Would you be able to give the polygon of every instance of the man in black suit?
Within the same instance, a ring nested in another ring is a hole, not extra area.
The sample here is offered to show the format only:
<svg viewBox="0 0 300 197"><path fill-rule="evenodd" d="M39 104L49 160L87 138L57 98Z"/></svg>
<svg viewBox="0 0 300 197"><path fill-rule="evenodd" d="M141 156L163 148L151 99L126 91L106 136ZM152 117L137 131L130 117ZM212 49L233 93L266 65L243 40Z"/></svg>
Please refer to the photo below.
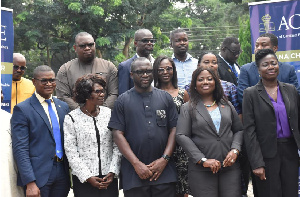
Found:
<svg viewBox="0 0 300 197"><path fill-rule="evenodd" d="M154 46L156 40L154 39L152 34L150 30L146 29L140 29L135 32L134 39L134 44L136 48L136 54L132 57L129 59L125 61L120 63L118 67L118 89L119 95L120 95L126 91L134 87L133 81L130 76L130 70L131 64L136 58L141 57L145 57L150 60L150 61L153 65L154 59L151 55L151 53L153 50L153 44Z"/></svg>
<svg viewBox="0 0 300 197"><path fill-rule="evenodd" d="M240 67L237 63L236 61L242 51L240 47L240 44L237 38L231 37L226 37L221 45L221 50L219 55L217 55L218 61L218 69L219 75L222 80L230 82L236 85L237 85L237 81L240 69Z"/></svg>

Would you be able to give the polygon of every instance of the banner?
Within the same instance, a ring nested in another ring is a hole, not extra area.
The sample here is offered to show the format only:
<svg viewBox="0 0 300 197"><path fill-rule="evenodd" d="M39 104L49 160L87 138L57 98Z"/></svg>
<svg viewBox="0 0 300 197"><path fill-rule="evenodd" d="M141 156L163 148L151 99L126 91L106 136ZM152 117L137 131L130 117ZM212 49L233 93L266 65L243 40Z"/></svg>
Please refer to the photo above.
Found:
<svg viewBox="0 0 300 197"><path fill-rule="evenodd" d="M1 85L4 96L4 100L1 104L1 108L9 113L11 108L10 106L11 102L11 87L12 83L13 63L14 39L13 24L13 10L11 9L3 8L2 6L1 11Z"/></svg>
<svg viewBox="0 0 300 197"><path fill-rule="evenodd" d="M267 1L255 3L249 3L250 15L251 38L252 40L252 53L254 57L255 42L260 35L266 33L272 33L278 37L278 47L277 56L280 62L286 62L290 64L295 66L296 73L299 81L300 81L300 1L288 1Z"/></svg>

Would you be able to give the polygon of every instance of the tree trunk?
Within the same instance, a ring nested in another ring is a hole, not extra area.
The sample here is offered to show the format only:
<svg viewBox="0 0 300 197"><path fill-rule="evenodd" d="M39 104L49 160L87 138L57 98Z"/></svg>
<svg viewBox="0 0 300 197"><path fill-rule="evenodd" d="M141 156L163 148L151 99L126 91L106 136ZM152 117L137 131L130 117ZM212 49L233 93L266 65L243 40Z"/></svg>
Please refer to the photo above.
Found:
<svg viewBox="0 0 300 197"><path fill-rule="evenodd" d="M129 48L130 44L133 39L134 38L126 38L124 47L122 53L123 51L123 55L127 58L129 58Z"/></svg>

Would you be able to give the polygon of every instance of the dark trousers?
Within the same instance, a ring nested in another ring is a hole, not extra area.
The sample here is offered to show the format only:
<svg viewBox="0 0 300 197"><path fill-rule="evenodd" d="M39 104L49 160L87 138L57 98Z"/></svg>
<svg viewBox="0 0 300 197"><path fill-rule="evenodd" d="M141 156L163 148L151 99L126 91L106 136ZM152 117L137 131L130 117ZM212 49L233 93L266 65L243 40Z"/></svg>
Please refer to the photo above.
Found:
<svg viewBox="0 0 300 197"><path fill-rule="evenodd" d="M63 162L58 162L54 161L51 173L47 182L43 187L39 188L40 190L41 197L67 197L70 189L70 180L68 175L65 171Z"/></svg>
<svg viewBox="0 0 300 197"><path fill-rule="evenodd" d="M229 167L221 169L218 173L214 174L210 171L197 171L189 170L189 184L191 192L194 197L242 197L241 186L241 172L240 168L235 168Z"/></svg>
<svg viewBox="0 0 300 197"><path fill-rule="evenodd" d="M108 189L101 189L101 190L95 187L94 187L89 183L81 183L78 178L78 177L74 175L72 176L73 182L73 188L74 196L77 197L117 197L119 196L118 185L118 180L115 178L114 178L112 183L106 188ZM101 175L98 177L102 178L105 177Z"/></svg>
<svg viewBox="0 0 300 197"><path fill-rule="evenodd" d="M262 181L256 176L255 178L257 191L259 197L298 197L298 154L297 150L298 150L297 146L293 138L289 139L278 139L277 146L277 153L275 157L268 159L264 158L265 165L266 179Z"/></svg>
<svg viewBox="0 0 300 197"><path fill-rule="evenodd" d="M124 191L124 196L127 197L175 197L176 193L176 184L174 183L165 183L167 184L152 185L134 188Z"/></svg>

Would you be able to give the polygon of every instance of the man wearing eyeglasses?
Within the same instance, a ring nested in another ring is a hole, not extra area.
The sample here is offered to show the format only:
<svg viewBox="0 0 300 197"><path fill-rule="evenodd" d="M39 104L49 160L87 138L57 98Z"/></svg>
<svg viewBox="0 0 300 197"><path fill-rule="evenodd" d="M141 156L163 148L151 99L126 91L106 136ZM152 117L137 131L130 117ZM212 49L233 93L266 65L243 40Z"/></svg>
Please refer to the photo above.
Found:
<svg viewBox="0 0 300 197"><path fill-rule="evenodd" d="M176 191L175 182L177 181L175 163L171 157L175 146L175 136L177 120L177 111L171 95L164 91L151 86L153 79L153 68L149 60L143 56L134 60L131 66L131 76L134 82L134 88L131 89L120 95L116 101L108 127L113 130L114 141L123 155L121 163L122 183L125 197L164 197L175 196Z"/></svg>
<svg viewBox="0 0 300 197"><path fill-rule="evenodd" d="M85 32L81 32L76 35L75 39L75 43L73 47L78 57L62 65L59 70L57 74L57 87L56 91L58 98L66 102L69 106L71 110L76 108L80 105L72 99L73 95L73 91L76 80L83 75L92 73L94 74L98 74L106 80L106 95L105 99L104 106L112 108L115 101L118 95L118 86L117 69L113 63L109 61L105 60L101 58L95 57L95 53L96 49L94 39L91 34Z"/></svg>
<svg viewBox="0 0 300 197"><path fill-rule="evenodd" d="M64 102L52 96L56 86L55 74L49 66L43 65L35 68L32 81L36 89L35 93L25 101L18 104L14 107L14 112L11 119L13 153L18 167L18 173L17 184L23 187L27 196L34 197L67 197L70 188L69 167L64 150L63 124L65 115L69 112L69 106Z"/></svg>
<svg viewBox="0 0 300 197"><path fill-rule="evenodd" d="M27 67L26 66L26 60L24 56L22 54L18 53L13 53L13 78L12 85L11 104L11 113L13 113L13 109L15 105L25 100L30 97L31 97L35 90L35 88L31 80L24 78L23 76Z"/></svg>
<svg viewBox="0 0 300 197"><path fill-rule="evenodd" d="M198 61L198 60L194 58L187 52L189 47L189 43L188 36L185 30L183 29L177 29L170 32L170 44L173 49L173 53L172 58L175 64L177 72L178 84L179 88L185 88L185 86L190 84L192 76L192 74L197 67Z"/></svg>
<svg viewBox="0 0 300 197"><path fill-rule="evenodd" d="M136 54L132 57L129 59L125 61L120 63L118 67L119 95L120 95L135 86L134 85L133 81L130 76L130 70L131 64L136 58L141 57L147 57L153 65L154 59L151 55L152 51L153 51L153 47L156 41L153 37L153 36L150 30L146 29L140 29L135 32L134 39L134 45L136 49Z"/></svg>
<svg viewBox="0 0 300 197"><path fill-rule="evenodd" d="M218 61L218 71L220 79L230 82L236 85L237 86L238 77L240 72L240 67L236 62L241 52L240 44L237 38L231 37L226 37L221 45L220 55L217 55Z"/></svg>

